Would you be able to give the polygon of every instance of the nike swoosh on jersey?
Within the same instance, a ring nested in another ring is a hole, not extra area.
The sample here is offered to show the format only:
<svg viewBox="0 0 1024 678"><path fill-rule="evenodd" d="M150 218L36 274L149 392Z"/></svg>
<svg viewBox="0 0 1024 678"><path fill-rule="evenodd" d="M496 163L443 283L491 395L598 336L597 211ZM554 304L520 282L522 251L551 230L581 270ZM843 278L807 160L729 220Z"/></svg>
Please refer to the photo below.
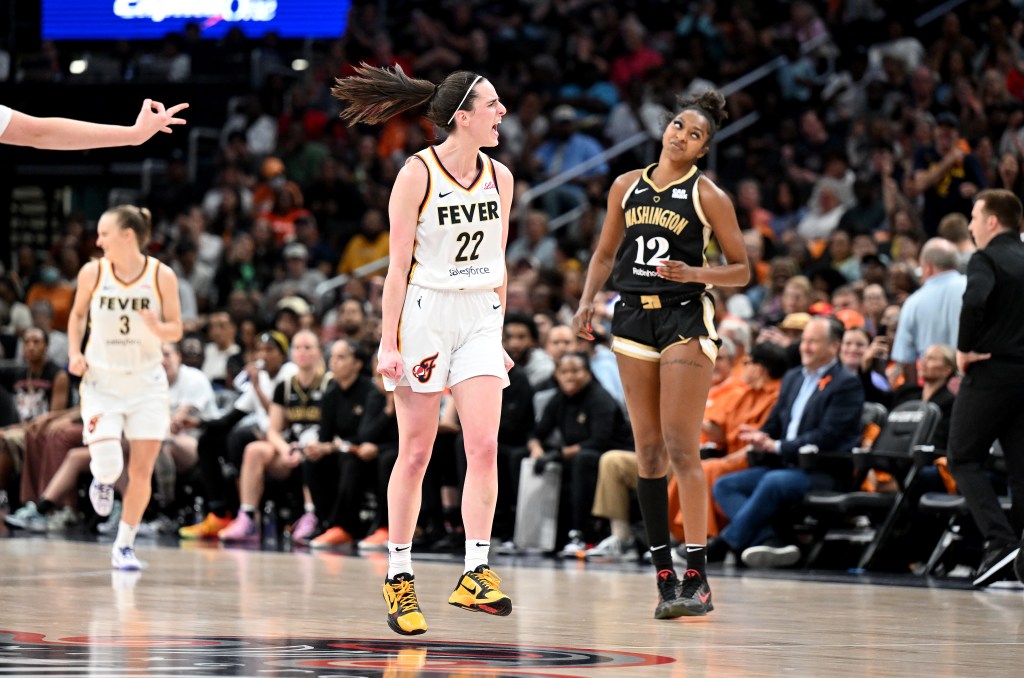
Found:
<svg viewBox="0 0 1024 678"><path fill-rule="evenodd" d="M636 189L635 188L634 193L637 194L644 192L648 190L648 188L644 188L640 189Z"/></svg>
<svg viewBox="0 0 1024 678"><path fill-rule="evenodd" d="M440 193L438 194L438 198L442 199L446 197L452 193L454 191L450 191L446 193Z"/></svg>
<svg viewBox="0 0 1024 678"><path fill-rule="evenodd" d="M496 310L501 308L501 305L500 304L492 306L492 309Z"/></svg>

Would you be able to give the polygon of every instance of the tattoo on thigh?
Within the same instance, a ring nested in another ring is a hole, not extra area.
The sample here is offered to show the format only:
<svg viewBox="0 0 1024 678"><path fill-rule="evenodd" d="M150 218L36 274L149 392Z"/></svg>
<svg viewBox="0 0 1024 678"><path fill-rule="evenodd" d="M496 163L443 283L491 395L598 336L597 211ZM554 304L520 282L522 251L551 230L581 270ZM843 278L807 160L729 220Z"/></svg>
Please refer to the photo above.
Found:
<svg viewBox="0 0 1024 678"><path fill-rule="evenodd" d="M705 367L705 363L688 359L672 359L663 363L663 365L678 365L691 367L695 367L699 369L703 369Z"/></svg>

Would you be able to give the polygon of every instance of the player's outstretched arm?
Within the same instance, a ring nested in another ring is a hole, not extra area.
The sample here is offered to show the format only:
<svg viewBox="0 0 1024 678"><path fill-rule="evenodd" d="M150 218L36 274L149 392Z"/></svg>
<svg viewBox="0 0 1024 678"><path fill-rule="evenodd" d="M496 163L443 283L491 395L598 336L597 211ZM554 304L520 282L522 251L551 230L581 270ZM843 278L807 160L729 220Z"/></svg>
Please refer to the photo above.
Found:
<svg viewBox="0 0 1024 678"><path fill-rule="evenodd" d="M172 126L186 124L186 120L174 116L189 106L186 102L167 109L159 102L146 98L133 126L125 126L94 123L64 118L39 118L12 110L9 122L0 135L0 143L53 150L81 150L112 147L142 145L158 132L171 133Z"/></svg>

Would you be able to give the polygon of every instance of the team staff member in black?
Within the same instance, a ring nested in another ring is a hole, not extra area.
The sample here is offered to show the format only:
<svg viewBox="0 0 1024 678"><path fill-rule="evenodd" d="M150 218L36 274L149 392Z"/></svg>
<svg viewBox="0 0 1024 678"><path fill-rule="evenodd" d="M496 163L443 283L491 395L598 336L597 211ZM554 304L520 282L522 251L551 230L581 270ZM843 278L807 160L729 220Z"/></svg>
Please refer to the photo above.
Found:
<svg viewBox="0 0 1024 678"><path fill-rule="evenodd" d="M350 543L362 532L359 515L364 487L372 484L378 451L377 444L360 440L358 434L371 395L376 389L370 378L362 372L367 358L354 340L344 339L335 342L331 347L328 366L333 376L333 383L328 386L321 409L319 442L306 446L305 481L313 496L326 498L324 502L316 501L317 508L327 509L325 520L328 529L309 543L312 548L330 548ZM326 501L332 496L333 502Z"/></svg>
<svg viewBox="0 0 1024 678"><path fill-rule="evenodd" d="M659 602L655 611L656 619L705 614L713 608L705 574L707 490L699 454L700 430L719 340L713 322L714 304L706 290L712 285L743 286L749 279L747 259L734 208L728 196L697 169L695 162L707 153L714 135L725 117L723 96L710 90L694 100L679 101L679 111L665 129L659 163L618 176L609 191L607 216L573 324L577 335L592 340L593 299L614 269L614 284L622 296L615 309L612 333L636 445L639 477L638 494L658 580ZM688 568L682 583L676 578L670 554L666 474L670 463L678 479L686 533L693 542L687 545ZM703 253L713 233L728 263L709 268Z"/></svg>
<svg viewBox="0 0 1024 678"><path fill-rule="evenodd" d="M954 403L949 438L950 465L960 490L986 542L986 551L974 583L980 587L997 580L1015 559L1018 578L1024 575L1024 562L1020 557L1020 536L1024 521L1024 419L1020 415L1020 404L1024 399L1024 273L1024 245L1021 241L1022 204L1018 197L1008 190L982 190L972 209L969 228L978 249L969 262L958 336L957 365L965 376ZM999 440L1005 454L1010 491L1013 498L1012 523L1004 516L984 465L994 440Z"/></svg>

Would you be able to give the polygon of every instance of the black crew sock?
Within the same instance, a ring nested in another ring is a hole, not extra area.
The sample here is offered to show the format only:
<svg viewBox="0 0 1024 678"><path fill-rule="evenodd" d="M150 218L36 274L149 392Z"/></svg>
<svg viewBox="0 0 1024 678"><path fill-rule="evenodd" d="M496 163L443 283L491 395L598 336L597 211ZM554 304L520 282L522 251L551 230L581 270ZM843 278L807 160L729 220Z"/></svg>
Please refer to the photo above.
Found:
<svg viewBox="0 0 1024 678"><path fill-rule="evenodd" d="M688 570L695 570L702 578L706 580L706 556L707 550L706 545L695 545L687 544L685 547L685 552Z"/></svg>
<svg viewBox="0 0 1024 678"><path fill-rule="evenodd" d="M656 571L668 570L674 572L671 552L668 516L667 476L658 478L638 478L637 493L653 563Z"/></svg>
<svg viewBox="0 0 1024 678"><path fill-rule="evenodd" d="M55 503L47 499L41 499L36 505L37 510L41 515L46 515L53 511L56 507Z"/></svg>

